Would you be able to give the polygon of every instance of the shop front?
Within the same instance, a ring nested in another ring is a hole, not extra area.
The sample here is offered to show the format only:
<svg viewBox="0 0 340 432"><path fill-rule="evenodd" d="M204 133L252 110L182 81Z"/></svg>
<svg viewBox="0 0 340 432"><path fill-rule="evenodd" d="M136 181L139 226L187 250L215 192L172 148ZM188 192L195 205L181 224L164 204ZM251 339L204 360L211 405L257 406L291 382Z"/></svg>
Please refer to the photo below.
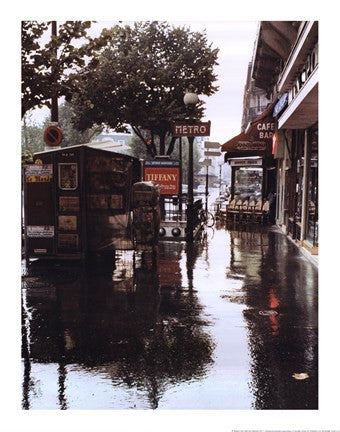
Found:
<svg viewBox="0 0 340 432"><path fill-rule="evenodd" d="M232 158L228 160L232 170L231 194L232 198L236 196L242 199L248 199L251 197L258 199L262 198L263 194L263 159L259 157L255 157L253 158Z"/></svg>
<svg viewBox="0 0 340 432"><path fill-rule="evenodd" d="M274 102L266 108L264 112L250 123L245 131L234 137L222 145L221 149L226 152L224 161L230 163L232 170L232 177L231 192L232 198L236 195L247 197L253 196L257 198L266 199L270 193L275 193L276 177L276 165L272 155L272 141L275 130L275 123L272 114Z"/></svg>
<svg viewBox="0 0 340 432"><path fill-rule="evenodd" d="M312 127L307 129L303 129L279 130L282 141L279 145L279 150L273 155L277 161L278 176L277 191L277 211L276 216L277 224L294 240L298 242L314 254L317 253L318 243L318 130L317 124Z"/></svg>

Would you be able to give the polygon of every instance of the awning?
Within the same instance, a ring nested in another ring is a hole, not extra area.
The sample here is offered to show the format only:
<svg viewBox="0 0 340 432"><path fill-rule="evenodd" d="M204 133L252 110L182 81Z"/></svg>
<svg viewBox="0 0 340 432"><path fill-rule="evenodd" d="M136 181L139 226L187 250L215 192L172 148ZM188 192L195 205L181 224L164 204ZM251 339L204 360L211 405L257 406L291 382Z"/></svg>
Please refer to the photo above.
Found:
<svg viewBox="0 0 340 432"><path fill-rule="evenodd" d="M246 131L241 133L224 143L221 147L222 151L226 152L225 159L232 157L238 157L261 156L261 157L270 156L272 152L272 140L275 130L275 120L272 115L273 109L276 102L276 98L261 114L248 124Z"/></svg>

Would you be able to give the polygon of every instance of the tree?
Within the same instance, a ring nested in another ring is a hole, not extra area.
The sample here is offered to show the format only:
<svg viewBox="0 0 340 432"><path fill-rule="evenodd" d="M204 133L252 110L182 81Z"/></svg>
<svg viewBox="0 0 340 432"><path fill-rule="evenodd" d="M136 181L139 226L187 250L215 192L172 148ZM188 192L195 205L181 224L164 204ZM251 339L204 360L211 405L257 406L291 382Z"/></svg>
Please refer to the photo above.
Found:
<svg viewBox="0 0 340 432"><path fill-rule="evenodd" d="M171 122L177 119L184 119L187 115L183 99L184 94L191 84L197 94L212 95L218 88L212 84L217 79L212 69L217 63L217 49L212 49L204 33L192 32L186 27L173 27L164 22L138 22L132 26L116 27L110 31L106 30L104 36L109 36L110 43L94 60L90 62L78 76L78 89L72 100L75 106L77 127L81 130L91 127L95 124L103 124L119 131L124 131L126 124L130 124L135 133L145 145L151 155L157 154L155 135L159 138L159 154L166 154L166 139L170 136ZM192 113L199 120L205 112L201 101ZM152 145L147 145L146 137L143 131L147 131ZM175 143L173 138L170 144Z"/></svg>
<svg viewBox="0 0 340 432"><path fill-rule="evenodd" d="M102 132L102 128L94 126L90 129L86 129L85 131L80 131L75 128L72 120L74 116L73 108L72 103L66 102L59 106L59 125L63 133L63 139L61 145L63 147L87 143L91 141L97 135Z"/></svg>
<svg viewBox="0 0 340 432"><path fill-rule="evenodd" d="M131 138L129 145L129 149L128 154L141 160L148 160L152 159L152 157L145 146L142 146L143 142L138 136L134 134ZM188 144L186 138L182 138L182 175L183 183L187 183L188 173L187 169L188 165L189 152L188 151ZM201 152L198 146L194 144L193 162L194 166L194 174L196 174L200 171L201 167L199 161L202 156ZM171 156L171 159L176 160L180 160L179 144L179 140L177 140L174 146L174 149ZM170 145L171 138L167 137L166 145ZM155 139L155 144L158 145L159 138L157 136ZM142 131L144 137L147 139L147 133L144 131Z"/></svg>
<svg viewBox="0 0 340 432"><path fill-rule="evenodd" d="M44 150L43 131L43 125L37 123L32 120L30 115L26 114L23 119L22 130L21 129L22 141L22 163L31 163L33 160L33 153Z"/></svg>
<svg viewBox="0 0 340 432"><path fill-rule="evenodd" d="M51 22L22 21L22 43L21 50L22 72L22 117L29 109L45 106L50 107L52 95L57 97L64 96L69 100L73 92L76 91L77 84L76 75L84 67L88 58L92 58L92 64L95 64L95 53L107 44L109 36L104 34L99 38L91 38L86 34L91 25L91 21L67 21L59 25L57 35L48 37L49 42L44 45L42 41L48 32ZM78 48L79 40L85 42Z"/></svg>

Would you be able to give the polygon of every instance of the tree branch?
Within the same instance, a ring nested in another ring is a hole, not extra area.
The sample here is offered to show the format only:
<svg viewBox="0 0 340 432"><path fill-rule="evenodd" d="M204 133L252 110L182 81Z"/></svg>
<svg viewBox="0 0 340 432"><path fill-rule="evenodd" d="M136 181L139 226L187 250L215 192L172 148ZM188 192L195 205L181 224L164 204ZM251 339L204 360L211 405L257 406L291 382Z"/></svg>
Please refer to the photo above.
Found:
<svg viewBox="0 0 340 432"><path fill-rule="evenodd" d="M174 149L174 146L177 139L177 137L172 137L168 147L167 154L167 155L171 155Z"/></svg>
<svg viewBox="0 0 340 432"><path fill-rule="evenodd" d="M148 145L145 138L144 137L141 132L139 128L135 126L131 125L132 128L136 135L142 140L145 145L147 150L151 155L153 157L154 157L156 153L155 152L154 143L151 144L153 145Z"/></svg>

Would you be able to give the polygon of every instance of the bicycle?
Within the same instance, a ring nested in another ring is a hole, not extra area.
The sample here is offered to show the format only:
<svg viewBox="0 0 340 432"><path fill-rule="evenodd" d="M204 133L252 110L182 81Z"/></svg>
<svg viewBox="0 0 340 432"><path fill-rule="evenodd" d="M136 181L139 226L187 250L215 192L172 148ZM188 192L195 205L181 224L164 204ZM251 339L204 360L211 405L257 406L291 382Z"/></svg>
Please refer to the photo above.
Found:
<svg viewBox="0 0 340 432"><path fill-rule="evenodd" d="M208 227L213 227L215 223L215 218L213 214L207 210L201 209L199 212L199 221L204 224Z"/></svg>

